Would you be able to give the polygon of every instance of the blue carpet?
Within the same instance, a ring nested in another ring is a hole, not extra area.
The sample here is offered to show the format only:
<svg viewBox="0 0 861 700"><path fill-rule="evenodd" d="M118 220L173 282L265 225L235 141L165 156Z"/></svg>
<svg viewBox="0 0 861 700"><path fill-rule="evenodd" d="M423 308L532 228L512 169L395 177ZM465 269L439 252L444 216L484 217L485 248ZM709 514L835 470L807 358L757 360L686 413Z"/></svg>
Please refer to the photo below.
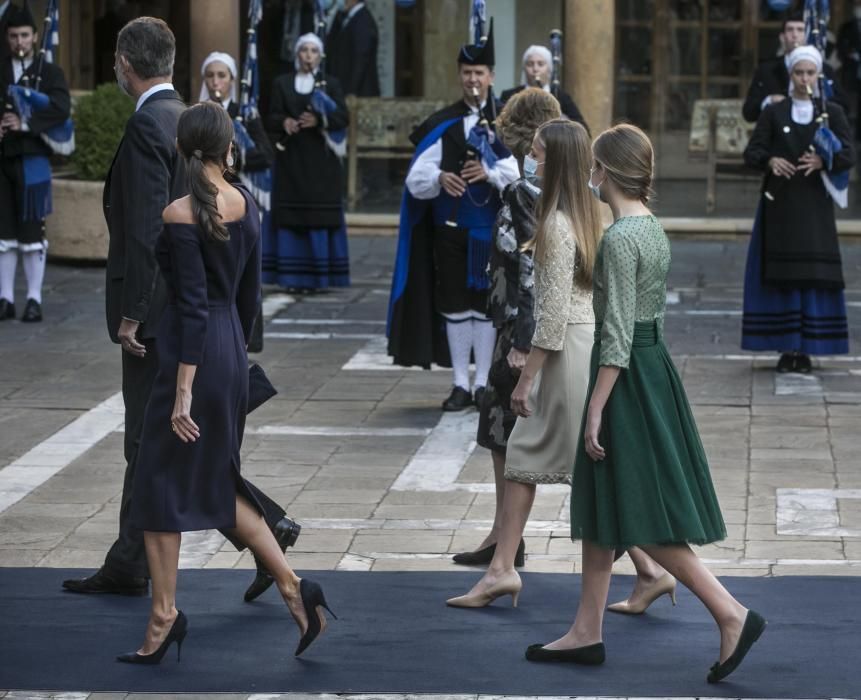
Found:
<svg viewBox="0 0 861 700"><path fill-rule="evenodd" d="M828 577L728 578L725 583L740 600L767 616L770 626L739 671L720 685L707 685L705 675L717 656L718 634L706 611L690 593L681 589L676 609L665 596L643 617L605 616L606 664L592 668L527 663L522 654L529 643L553 640L568 628L578 598L579 576L525 573L519 609L511 609L508 600L478 611L445 608L444 598L467 591L478 572L413 573L310 572L310 577L320 581L339 619L299 660L293 657L298 634L274 588L252 605L241 601L251 571L193 570L180 572L179 606L188 614L190 628L179 665L173 648L159 667L128 666L114 661L115 654L135 649L141 640L149 605L148 598L90 597L61 592L60 580L80 572L59 569L0 569L0 689L154 692L328 692L471 693L537 695L784 698L858 698L861 693L861 628L858 613L860 579ZM623 598L632 584L629 577L614 577L610 599Z"/></svg>

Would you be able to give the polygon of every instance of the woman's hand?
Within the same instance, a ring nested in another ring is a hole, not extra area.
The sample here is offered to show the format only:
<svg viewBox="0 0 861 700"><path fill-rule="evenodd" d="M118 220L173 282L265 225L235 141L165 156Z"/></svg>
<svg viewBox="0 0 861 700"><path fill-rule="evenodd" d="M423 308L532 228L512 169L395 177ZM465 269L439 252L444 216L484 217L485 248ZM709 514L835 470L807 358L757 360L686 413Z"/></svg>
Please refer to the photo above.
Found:
<svg viewBox="0 0 861 700"><path fill-rule="evenodd" d="M305 111L307 112L303 112L299 119L299 125L301 129L316 128L319 124L319 120L318 116L314 113L310 111Z"/></svg>
<svg viewBox="0 0 861 700"><path fill-rule="evenodd" d="M533 379L525 374L527 373L521 373L520 377L511 397L511 409L519 417L528 417L533 413L528 405L528 399L533 383Z"/></svg>
<svg viewBox="0 0 861 700"><path fill-rule="evenodd" d="M803 172L807 176L818 170L822 170L824 167L824 163L821 157L816 152L808 151L803 154L799 159L799 164L798 169Z"/></svg>
<svg viewBox="0 0 861 700"><path fill-rule="evenodd" d="M790 178L794 175L797 169L791 162L783 158L777 157L773 157L768 160L768 165L774 175L783 177Z"/></svg>
<svg viewBox="0 0 861 700"><path fill-rule="evenodd" d="M525 367L528 356L528 352L524 352L512 347L507 356L507 361L511 369L517 370L521 370Z"/></svg>
<svg viewBox="0 0 861 700"><path fill-rule="evenodd" d="M190 391L179 387L177 389L175 403L171 419L171 427L174 433L185 443L194 442L201 435L198 427L191 417L190 413L192 401L192 396Z"/></svg>
<svg viewBox="0 0 861 700"><path fill-rule="evenodd" d="M283 124L284 131L289 135L292 135L298 133L300 129L300 122L292 118L288 117L284 119Z"/></svg>
<svg viewBox="0 0 861 700"><path fill-rule="evenodd" d="M586 422L584 430L584 437L585 449L588 455L592 460L597 461L603 460L605 456L604 448L600 445L598 441L602 423L602 411L589 405Z"/></svg>

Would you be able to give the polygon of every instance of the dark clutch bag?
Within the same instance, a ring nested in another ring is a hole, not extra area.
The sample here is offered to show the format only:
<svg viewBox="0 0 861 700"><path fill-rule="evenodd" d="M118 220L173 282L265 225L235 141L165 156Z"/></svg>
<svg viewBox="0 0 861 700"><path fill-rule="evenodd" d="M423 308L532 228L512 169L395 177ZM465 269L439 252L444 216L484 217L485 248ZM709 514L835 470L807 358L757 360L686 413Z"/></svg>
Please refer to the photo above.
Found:
<svg viewBox="0 0 861 700"><path fill-rule="evenodd" d="M277 391L269 380L261 366L257 364L252 364L249 368L249 381L247 413L250 413L277 394Z"/></svg>

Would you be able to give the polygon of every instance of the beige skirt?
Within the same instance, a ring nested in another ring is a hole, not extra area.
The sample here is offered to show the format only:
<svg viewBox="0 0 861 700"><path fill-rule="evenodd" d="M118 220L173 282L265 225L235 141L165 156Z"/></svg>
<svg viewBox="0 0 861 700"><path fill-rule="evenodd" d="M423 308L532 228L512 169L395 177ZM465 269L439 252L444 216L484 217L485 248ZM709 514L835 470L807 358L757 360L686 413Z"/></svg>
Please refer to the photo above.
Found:
<svg viewBox="0 0 861 700"><path fill-rule="evenodd" d="M594 338L595 324L568 324L563 349L549 354L532 387L529 398L529 405L533 412L528 418L518 417L508 442L505 471L505 479L533 484L570 483L588 388L590 359Z"/></svg>

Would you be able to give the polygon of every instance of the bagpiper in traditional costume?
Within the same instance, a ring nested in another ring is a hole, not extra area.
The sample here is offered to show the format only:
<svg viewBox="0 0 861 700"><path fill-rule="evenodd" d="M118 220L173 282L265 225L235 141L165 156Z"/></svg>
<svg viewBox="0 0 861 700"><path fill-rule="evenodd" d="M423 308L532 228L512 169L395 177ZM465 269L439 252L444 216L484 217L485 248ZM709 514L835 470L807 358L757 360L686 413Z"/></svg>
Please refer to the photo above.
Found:
<svg viewBox="0 0 861 700"><path fill-rule="evenodd" d="M477 36L475 43L462 46L458 58L463 98L427 118L410 136L417 149L407 175L401 210L398 249L389 307L388 324L388 351L397 365L430 367L432 363L454 367L453 391L443 404L443 410L460 410L474 403L469 381L470 356L476 360L474 391L477 403L483 394L494 348L496 332L487 314L488 275L487 270L492 228L501 203L501 192L519 177L517 161L495 135L493 122L500 105L492 94L494 52L492 22L487 37Z"/></svg>

